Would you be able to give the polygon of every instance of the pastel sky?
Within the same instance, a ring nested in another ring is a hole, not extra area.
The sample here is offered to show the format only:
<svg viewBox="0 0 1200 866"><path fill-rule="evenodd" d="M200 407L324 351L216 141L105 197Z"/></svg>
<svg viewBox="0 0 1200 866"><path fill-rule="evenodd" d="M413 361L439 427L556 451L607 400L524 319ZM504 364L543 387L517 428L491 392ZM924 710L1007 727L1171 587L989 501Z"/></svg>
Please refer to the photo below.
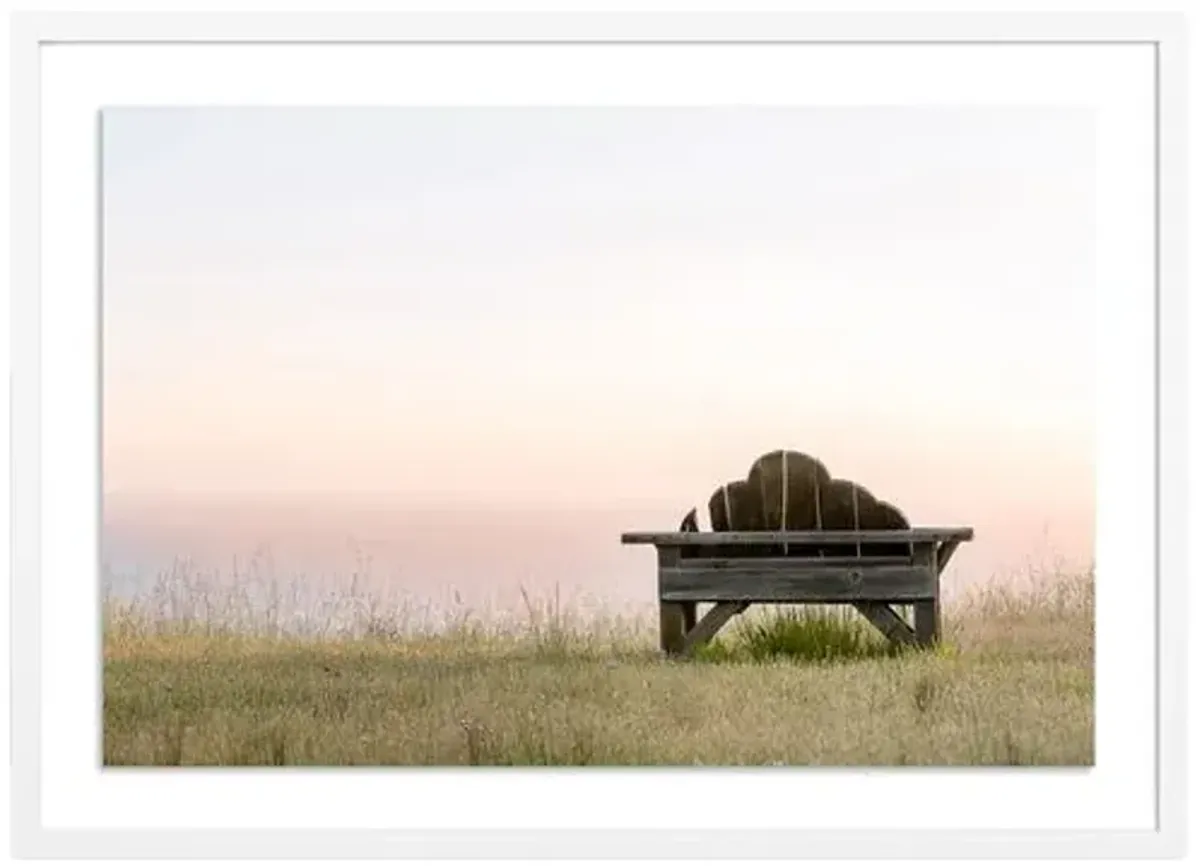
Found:
<svg viewBox="0 0 1200 866"><path fill-rule="evenodd" d="M104 484L108 506L152 514L170 503L378 504L403 508L545 509L680 514L773 447L798 447L899 505L917 523L968 524L1005 541L1007 555L1047 529L1068 554L1087 555L1092 543L1094 355L1094 158L1091 114L1070 108L896 108L113 109L103 114L104 284Z"/></svg>

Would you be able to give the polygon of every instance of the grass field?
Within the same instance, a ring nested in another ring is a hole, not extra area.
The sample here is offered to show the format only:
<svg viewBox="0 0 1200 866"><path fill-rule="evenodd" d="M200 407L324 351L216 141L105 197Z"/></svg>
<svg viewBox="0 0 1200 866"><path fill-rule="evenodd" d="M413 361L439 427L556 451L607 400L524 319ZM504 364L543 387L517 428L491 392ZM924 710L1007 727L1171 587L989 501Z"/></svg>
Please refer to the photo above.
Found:
<svg viewBox="0 0 1200 866"><path fill-rule="evenodd" d="M648 620L578 621L552 604L529 603L527 621L518 629L465 620L437 633L411 634L382 617L356 636L290 637L268 629L230 628L210 619L164 620L137 603L106 602L104 614L104 762L108 765L547 765L980 765L1090 765L1093 761L1093 583L1090 576L1049 580L1022 594L993 587L944 608L944 644L934 651L892 654L864 621L828 609L805 612L752 609L724 630L720 640L694 661L668 661L658 657L656 625Z"/></svg>

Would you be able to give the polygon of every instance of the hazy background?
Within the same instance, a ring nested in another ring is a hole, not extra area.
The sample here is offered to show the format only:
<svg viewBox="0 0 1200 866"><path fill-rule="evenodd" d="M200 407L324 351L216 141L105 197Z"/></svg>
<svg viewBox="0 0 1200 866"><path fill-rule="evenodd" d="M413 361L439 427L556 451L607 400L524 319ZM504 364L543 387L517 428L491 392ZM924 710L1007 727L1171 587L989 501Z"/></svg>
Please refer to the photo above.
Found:
<svg viewBox="0 0 1200 866"><path fill-rule="evenodd" d="M654 598L653 552L618 544L624 529L671 529L720 482L743 476L758 453L784 446L804 450L902 508L914 524L973 524L978 539L960 550L946 580L949 590L1058 559L1070 569L1091 561L1094 516L1094 143L1091 115L1080 109L912 108L115 109L103 112L104 559L110 588L133 592L179 557L239 581L251 558L281 581L323 593L368 567L373 585L423 601L511 605L519 589L588 596L607 604L639 604Z"/></svg>

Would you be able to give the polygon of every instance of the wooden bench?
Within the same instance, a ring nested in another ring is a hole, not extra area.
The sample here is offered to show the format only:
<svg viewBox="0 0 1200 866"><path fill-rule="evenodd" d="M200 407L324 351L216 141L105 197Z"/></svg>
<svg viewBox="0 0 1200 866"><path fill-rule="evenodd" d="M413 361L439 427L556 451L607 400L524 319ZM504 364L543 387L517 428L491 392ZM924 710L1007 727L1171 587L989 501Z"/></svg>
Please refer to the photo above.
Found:
<svg viewBox="0 0 1200 866"><path fill-rule="evenodd" d="M958 545L973 538L972 527L869 531L686 532L624 532L622 544L651 544L657 548L661 647L669 655L685 654L712 639L730 619L755 603L788 604L851 604L893 643L932 647L940 638L940 576ZM840 551L850 545L857 552L850 556L779 555L784 549L818 550L835 544ZM914 629L891 606L906 603L914 606ZM715 605L697 622L697 605L702 602ZM871 547L884 544L889 556L870 555ZM893 555L897 549L908 549L907 555Z"/></svg>

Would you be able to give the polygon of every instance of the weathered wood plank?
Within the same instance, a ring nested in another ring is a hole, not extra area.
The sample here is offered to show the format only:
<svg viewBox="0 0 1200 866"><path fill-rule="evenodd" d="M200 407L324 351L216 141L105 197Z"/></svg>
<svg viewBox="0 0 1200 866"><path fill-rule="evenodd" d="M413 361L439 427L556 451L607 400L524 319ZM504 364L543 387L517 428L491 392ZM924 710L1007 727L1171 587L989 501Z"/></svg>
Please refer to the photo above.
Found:
<svg viewBox="0 0 1200 866"><path fill-rule="evenodd" d="M853 604L855 608L890 641L895 644L912 645L917 643L917 637L912 628L888 604L880 602L861 602Z"/></svg>
<svg viewBox="0 0 1200 866"><path fill-rule="evenodd" d="M726 571L747 566L788 571L811 568L841 570L856 568L910 565L915 564L912 556L894 556L863 558L852 556L837 556L802 558L781 556L748 558L739 556L708 556L693 557L677 565L685 565L690 568L705 568L717 571Z"/></svg>
<svg viewBox="0 0 1200 866"><path fill-rule="evenodd" d="M782 544L877 543L926 543L956 541L970 541L973 537L973 527L932 528L920 527L906 530L841 530L807 531L735 532L626 532L621 535L622 544L651 544L663 548L690 546L746 546Z"/></svg>
<svg viewBox="0 0 1200 866"><path fill-rule="evenodd" d="M795 560L729 560L727 567L717 569L692 564L703 560L683 559L676 566L659 569L659 597L665 601L679 602L690 601L709 602L732 601L763 602L811 602L884 601L906 602L936 597L937 577L929 568L910 565L893 565L853 568L842 566L825 567L816 562L797 566Z"/></svg>
<svg viewBox="0 0 1200 866"><path fill-rule="evenodd" d="M720 602L709 610L705 615L685 636L682 648L683 653L690 653L693 649L710 641L727 622L735 615L742 613L750 606L746 602Z"/></svg>

